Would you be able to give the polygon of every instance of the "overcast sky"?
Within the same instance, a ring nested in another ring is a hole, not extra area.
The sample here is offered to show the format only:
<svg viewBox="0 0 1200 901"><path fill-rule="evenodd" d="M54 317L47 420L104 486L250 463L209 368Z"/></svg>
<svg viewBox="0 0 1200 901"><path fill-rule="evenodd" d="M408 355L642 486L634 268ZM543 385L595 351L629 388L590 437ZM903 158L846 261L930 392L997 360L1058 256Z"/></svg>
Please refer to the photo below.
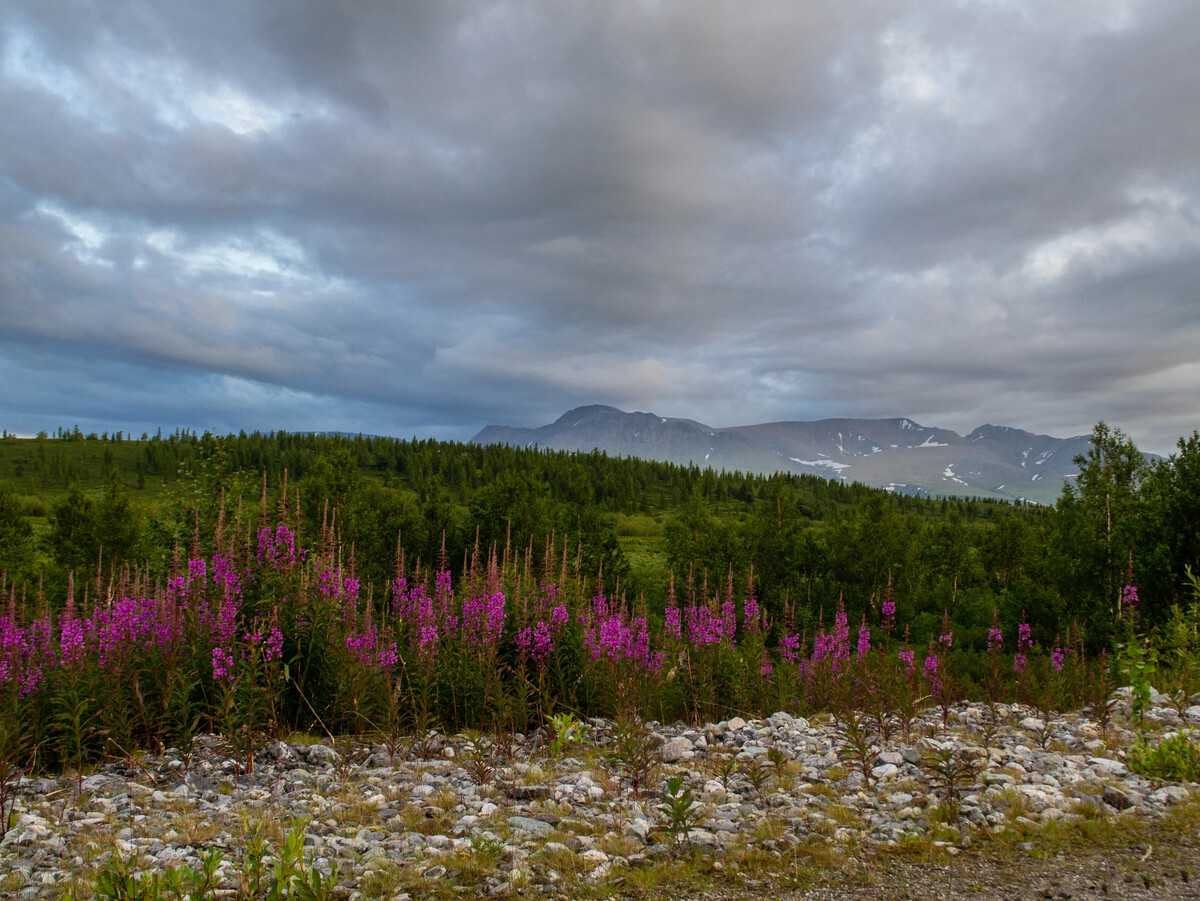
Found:
<svg viewBox="0 0 1200 901"><path fill-rule="evenodd" d="M1200 426L1200 17L1195 0L567 0L483 2L0 0L0 425L21 435L79 423L84 430L334 430L466 440L486 423L538 426L585 402L730 426L771 420L903 416L963 433L986 422L1063 436L1086 433L1102 418L1160 454Z"/></svg>

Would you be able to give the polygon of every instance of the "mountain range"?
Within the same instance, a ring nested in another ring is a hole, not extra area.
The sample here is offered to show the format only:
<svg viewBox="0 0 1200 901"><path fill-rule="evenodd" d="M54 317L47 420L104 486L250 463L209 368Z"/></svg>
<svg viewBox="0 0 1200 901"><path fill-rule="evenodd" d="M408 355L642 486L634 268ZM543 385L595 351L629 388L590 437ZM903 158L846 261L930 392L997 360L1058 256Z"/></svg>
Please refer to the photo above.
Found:
<svg viewBox="0 0 1200 901"><path fill-rule="evenodd" d="M920 425L909 419L834 419L778 422L716 429L693 420L662 417L652 413L623 411L603 404L574 408L551 424L535 428L488 425L470 440L477 444L502 444L581 452L599 450L614 455L758 474L781 472L819 475L922 496L973 496L1051 504L1058 498L1064 481L1079 473L1073 458L1088 451L1091 436L1057 438L1003 426L982 425L964 437L947 429Z"/></svg>

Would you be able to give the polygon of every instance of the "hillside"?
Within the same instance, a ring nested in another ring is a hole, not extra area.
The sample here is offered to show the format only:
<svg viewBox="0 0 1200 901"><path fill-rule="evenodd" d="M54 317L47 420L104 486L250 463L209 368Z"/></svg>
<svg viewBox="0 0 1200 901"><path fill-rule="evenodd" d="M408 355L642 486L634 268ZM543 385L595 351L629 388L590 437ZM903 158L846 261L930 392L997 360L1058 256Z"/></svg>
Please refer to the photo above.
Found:
<svg viewBox="0 0 1200 901"><path fill-rule="evenodd" d="M553 423L535 429L488 425L471 440L477 444L502 444L584 452L597 449L615 455L759 474L778 472L819 475L884 488L901 493L934 496L975 496L1053 504L1065 480L1077 474L1073 459L1088 449L1089 437L1056 438L1002 426L983 425L964 437L950 430L920 425L908 419L831 419L807 422L778 422L717 429L692 420L668 418L645 412L628 413L609 406L593 405L570 410Z"/></svg>

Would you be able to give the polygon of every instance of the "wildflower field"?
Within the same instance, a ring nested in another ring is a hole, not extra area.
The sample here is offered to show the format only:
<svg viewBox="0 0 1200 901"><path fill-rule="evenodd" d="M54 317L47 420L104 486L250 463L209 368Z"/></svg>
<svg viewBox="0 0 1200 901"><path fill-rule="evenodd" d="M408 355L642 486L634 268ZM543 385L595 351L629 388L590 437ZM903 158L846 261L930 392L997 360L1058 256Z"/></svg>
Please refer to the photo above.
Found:
<svg viewBox="0 0 1200 901"><path fill-rule="evenodd" d="M1200 434L1180 443L1180 454L1150 466L1120 432L1099 424L1078 478L1053 510L900 498L859 486L788 477L753 477L587 455L374 439L286 435L125 440L119 435L0 440L0 506L0 773L83 769L101 759L189 743L200 731L224 734L250 770L256 745L294 730L398 742L431 730L486 729L500 736L528 730L559 714L695 723L771 713L858 712L882 735L905 729L923 706L949 707L958 699L1018 701L1047 713L1089 707L1103 720L1113 688L1132 685L1135 713L1147 706L1151 687L1187 701L1200 673L1194 517L1200 508ZM109 466L99 499L72 480ZM142 499L124 485L129 474L154 494ZM262 485L257 508L243 503L257 479ZM304 474L288 489L286 463Z"/></svg>
<svg viewBox="0 0 1200 901"><path fill-rule="evenodd" d="M994 619L984 656L971 655L972 681L963 683L950 620L922 647L911 644L890 597L884 597L877 622L850 623L842 605L810 635L796 630L788 619L771 623L755 598L752 573L745 592L734 594L732 573L722 589L672 583L661 618L580 573L568 546L548 546L536 562L532 553L477 549L456 581L445 566L409 568L398 548L395 574L382 596L363 592L352 554L332 540L332 530L313 548L302 547L286 510L261 509L255 522L220 517L211 542L215 553L177 560L166 582L151 583L136 570L70 587L57 613L45 596L22 596L9 584L0 625L0 739L7 768L80 770L96 759L187 744L198 731L222 733L250 771L258 744L296 729L398 742L435 728L450 733L473 727L503 735L536 726L556 714L699 722L771 713L858 712L884 737L906 728L924 706L951 706L966 690L994 701L1019 701L1049 713L1090 705L1102 719L1110 694L1122 679L1135 684L1135 704L1153 681L1189 695L1197 668L1194 644L1169 669L1151 641L1134 633L1137 588L1125 587L1121 613L1129 631L1117 654L1086 655L1078 632L1048 647L1035 647L1026 622L1007 635Z"/></svg>

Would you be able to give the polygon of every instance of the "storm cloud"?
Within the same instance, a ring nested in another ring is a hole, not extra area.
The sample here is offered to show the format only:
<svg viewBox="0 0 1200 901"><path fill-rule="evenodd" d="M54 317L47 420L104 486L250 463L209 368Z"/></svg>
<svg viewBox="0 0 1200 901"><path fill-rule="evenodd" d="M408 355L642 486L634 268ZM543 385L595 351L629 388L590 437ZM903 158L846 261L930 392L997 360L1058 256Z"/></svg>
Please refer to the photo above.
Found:
<svg viewBox="0 0 1200 901"><path fill-rule="evenodd" d="M0 425L22 434L76 424L90 429L314 429L466 439L487 422L538 426L580 403L606 403L725 426L781 419L902 416L964 432L987 421L1058 435L1085 434L1099 418L1126 429L1144 449L1163 453L1200 425L1200 27L1193 0L760 0L556 0L552 2L74 2L0 2Z"/></svg>

